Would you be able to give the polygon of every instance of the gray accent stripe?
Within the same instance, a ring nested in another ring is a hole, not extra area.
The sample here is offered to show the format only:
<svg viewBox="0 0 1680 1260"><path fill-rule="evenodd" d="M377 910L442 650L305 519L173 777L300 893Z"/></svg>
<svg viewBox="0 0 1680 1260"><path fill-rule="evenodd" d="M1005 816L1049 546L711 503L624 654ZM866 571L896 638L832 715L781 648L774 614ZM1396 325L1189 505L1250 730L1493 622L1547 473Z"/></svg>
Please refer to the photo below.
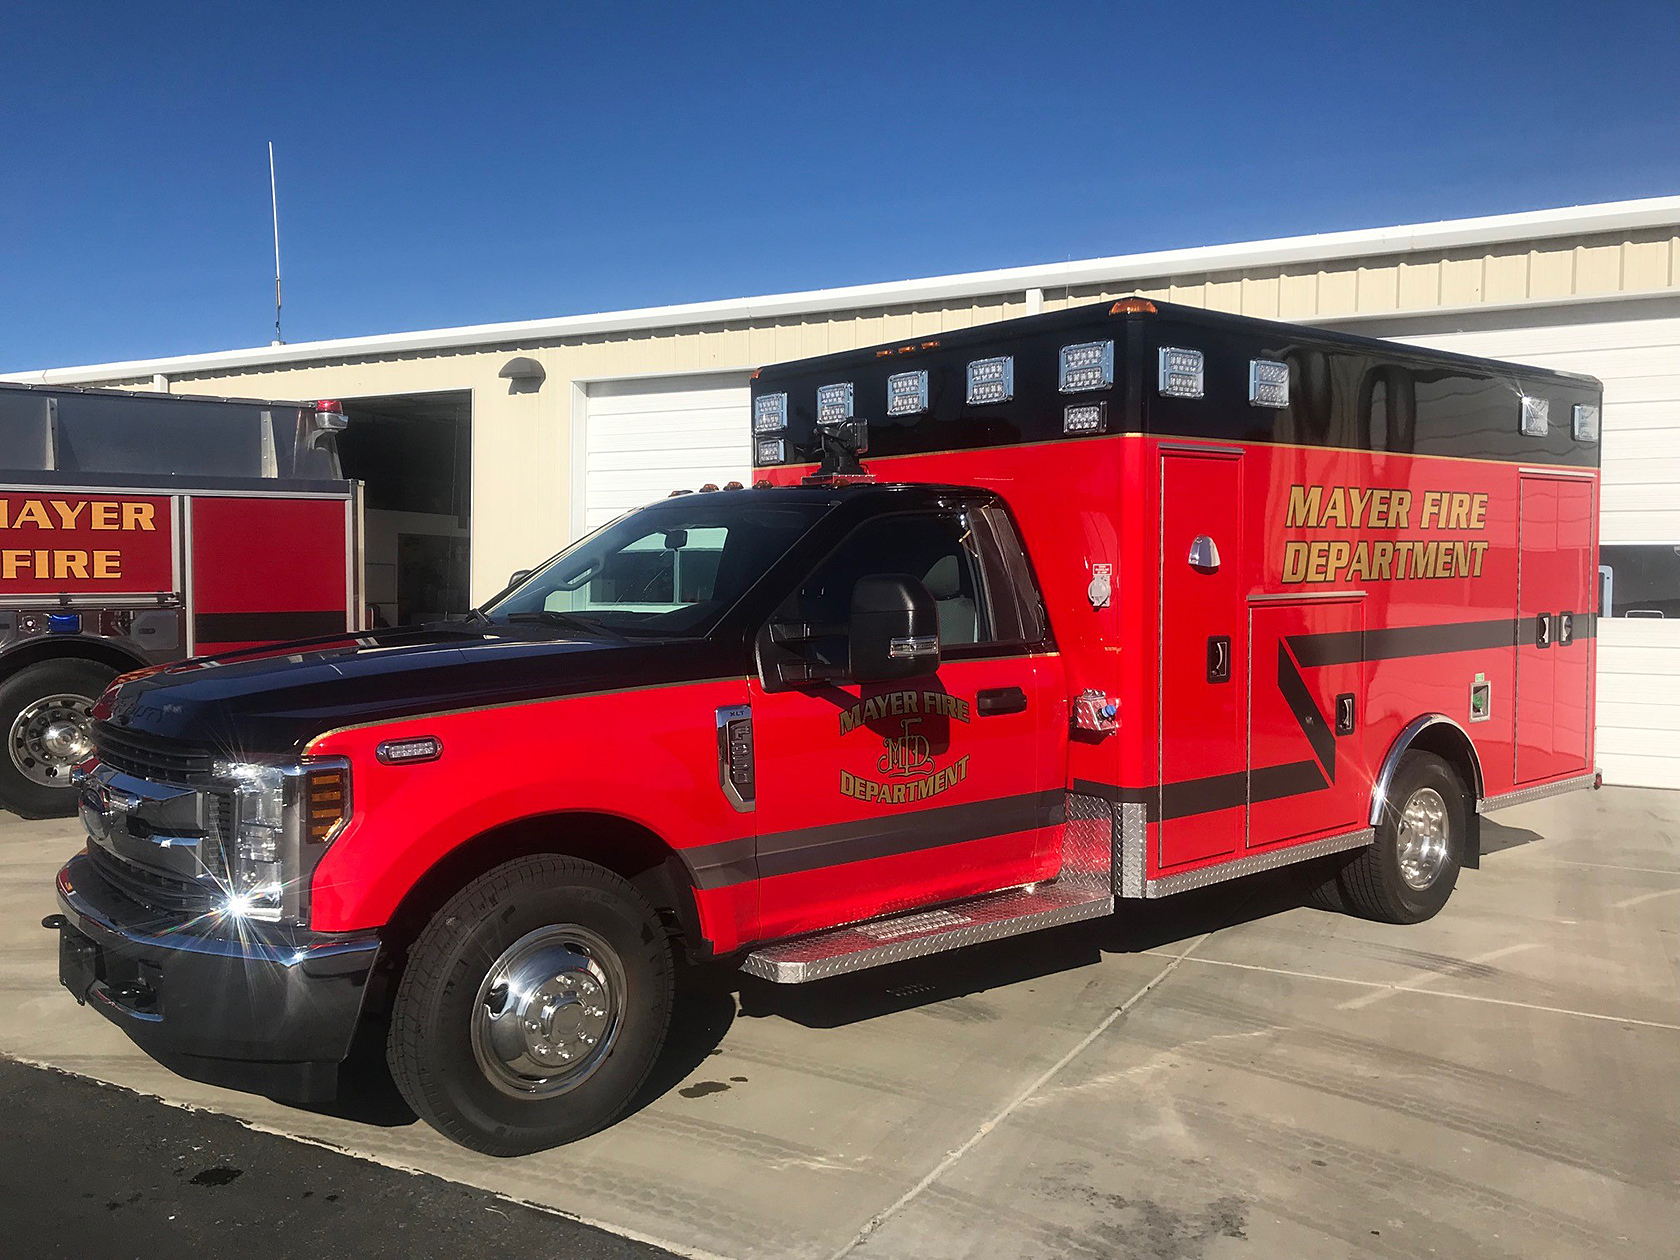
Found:
<svg viewBox="0 0 1680 1260"><path fill-rule="evenodd" d="M1061 788L861 820L771 833L755 840L747 837L679 850L699 889L714 889L746 882L948 846L1059 824L1065 820L1066 793Z"/></svg>

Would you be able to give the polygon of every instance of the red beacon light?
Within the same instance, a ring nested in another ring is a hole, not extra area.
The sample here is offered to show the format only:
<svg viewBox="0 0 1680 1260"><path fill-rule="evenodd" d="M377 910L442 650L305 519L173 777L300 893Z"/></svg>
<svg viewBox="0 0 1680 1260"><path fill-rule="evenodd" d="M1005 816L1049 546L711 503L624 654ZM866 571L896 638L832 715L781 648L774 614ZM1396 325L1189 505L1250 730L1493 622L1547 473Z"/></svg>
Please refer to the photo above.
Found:
<svg viewBox="0 0 1680 1260"><path fill-rule="evenodd" d="M317 431L328 431L335 432L344 430L348 423L342 402L335 400L320 400L315 403L315 427Z"/></svg>

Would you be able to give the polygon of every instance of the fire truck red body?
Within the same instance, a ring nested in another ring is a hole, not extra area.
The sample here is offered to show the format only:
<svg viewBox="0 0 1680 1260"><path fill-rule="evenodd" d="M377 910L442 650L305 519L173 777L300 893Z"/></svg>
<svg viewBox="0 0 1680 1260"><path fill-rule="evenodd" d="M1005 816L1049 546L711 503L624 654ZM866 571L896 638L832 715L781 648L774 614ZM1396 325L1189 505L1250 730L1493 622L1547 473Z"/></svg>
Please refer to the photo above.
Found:
<svg viewBox="0 0 1680 1260"><path fill-rule="evenodd" d="M501 1154L566 1139L614 1119L646 1076L668 1021L672 951L729 959L768 981L799 982L1112 912L1118 904L1304 862L1321 901L1400 923L1429 917L1476 858L1481 810L1591 783L1599 385L1588 379L1133 299L765 369L753 383L756 487L680 495L603 527L510 588L472 623L239 653L122 684L102 701L83 811L94 842L60 877L66 984L161 1050L300 1069L299 1088L320 1086L358 1020L388 1013L392 1070L417 1111L460 1141ZM315 1021L170 1007L168 973L110 997L124 957L152 949L110 907L147 898L137 868L159 865L98 794L134 788L148 749L186 756L197 800L234 792L219 885L180 888L212 935L230 917L248 942L224 991L260 976ZM246 809L267 774L285 852L274 885L245 852ZM205 746L241 749L251 765L212 770ZM316 974L274 959L320 959Z"/></svg>
<svg viewBox="0 0 1680 1260"><path fill-rule="evenodd" d="M0 806L34 817L74 812L69 770L89 752L85 718L109 680L125 670L360 625L360 504L358 487L341 475L331 437L345 421L336 404L303 404L0 384L0 738Z"/></svg>

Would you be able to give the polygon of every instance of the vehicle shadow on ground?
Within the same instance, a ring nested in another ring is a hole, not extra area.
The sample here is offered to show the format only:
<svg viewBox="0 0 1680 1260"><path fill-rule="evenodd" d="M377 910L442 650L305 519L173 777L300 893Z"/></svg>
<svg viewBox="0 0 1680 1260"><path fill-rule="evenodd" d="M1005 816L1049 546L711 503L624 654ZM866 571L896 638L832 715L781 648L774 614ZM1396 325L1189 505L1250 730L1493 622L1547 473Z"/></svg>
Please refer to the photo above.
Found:
<svg viewBox="0 0 1680 1260"><path fill-rule="evenodd" d="M1480 852L1483 857L1508 849L1536 842L1543 838L1539 833L1528 829L1509 826L1483 817L1480 824Z"/></svg>
<svg viewBox="0 0 1680 1260"><path fill-rule="evenodd" d="M1304 906L1311 885L1299 871L1270 873L1178 895L1167 901L1123 901L1112 916L979 945L804 985L781 986L733 974L743 1018L785 1018L808 1028L832 1028L966 996L1096 964L1104 954L1171 950L1203 934Z"/></svg>
<svg viewBox="0 0 1680 1260"><path fill-rule="evenodd" d="M781 986L747 977L726 963L683 967L671 1028L660 1058L626 1114L635 1114L683 1084L708 1057L717 1054L737 1018L781 1018L812 1029L836 1028L1097 964L1106 953L1176 952L1197 936L1304 906L1311 882L1298 871L1279 871L1178 895L1166 901L1123 901L1112 916L957 950L805 985ZM337 1099L294 1107L380 1128L402 1127L418 1122L394 1083L385 1060L386 1024L378 1019L365 1022L340 1073Z"/></svg>

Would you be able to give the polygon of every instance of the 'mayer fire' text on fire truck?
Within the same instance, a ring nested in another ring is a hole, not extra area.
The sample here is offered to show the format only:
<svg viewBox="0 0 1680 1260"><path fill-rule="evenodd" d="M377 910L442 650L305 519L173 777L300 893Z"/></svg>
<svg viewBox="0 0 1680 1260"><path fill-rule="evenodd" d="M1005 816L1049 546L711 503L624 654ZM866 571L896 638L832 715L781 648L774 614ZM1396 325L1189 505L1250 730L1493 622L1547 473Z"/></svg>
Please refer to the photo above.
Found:
<svg viewBox="0 0 1680 1260"><path fill-rule="evenodd" d="M678 958L731 960L755 978L791 984L1111 912L1120 904L1302 862L1321 901L1397 923L1433 916L1477 854L1480 811L1591 783L1599 385L1589 379L1129 299L762 370L751 390L755 486L677 495L618 519L518 580L468 621L237 652L127 677L94 712L95 755L78 770L89 845L58 876L64 984L181 1071L303 1097L329 1093L358 1025L383 1025L394 1079L422 1117L465 1145L504 1155L571 1139L612 1122L640 1089L667 1033Z"/></svg>

